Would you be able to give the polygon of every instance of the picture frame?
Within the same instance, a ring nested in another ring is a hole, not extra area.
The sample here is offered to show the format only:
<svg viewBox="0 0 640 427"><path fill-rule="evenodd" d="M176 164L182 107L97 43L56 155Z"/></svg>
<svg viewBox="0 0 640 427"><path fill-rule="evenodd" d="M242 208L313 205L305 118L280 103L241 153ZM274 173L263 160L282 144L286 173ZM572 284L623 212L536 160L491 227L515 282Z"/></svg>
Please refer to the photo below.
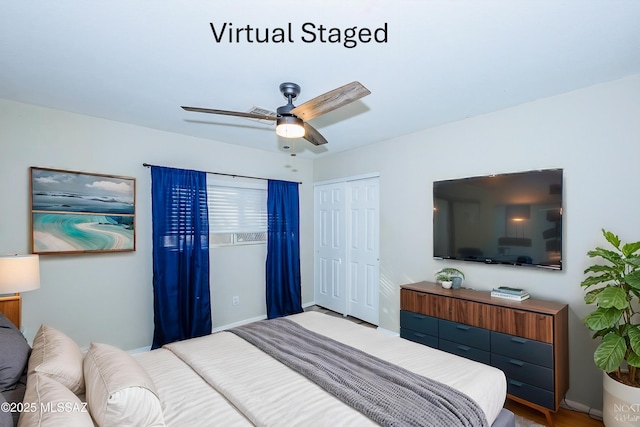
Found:
<svg viewBox="0 0 640 427"><path fill-rule="evenodd" d="M33 254L73 254L135 251L136 245L135 230L135 178L111 175L35 167L30 167L31 215L31 246Z"/></svg>

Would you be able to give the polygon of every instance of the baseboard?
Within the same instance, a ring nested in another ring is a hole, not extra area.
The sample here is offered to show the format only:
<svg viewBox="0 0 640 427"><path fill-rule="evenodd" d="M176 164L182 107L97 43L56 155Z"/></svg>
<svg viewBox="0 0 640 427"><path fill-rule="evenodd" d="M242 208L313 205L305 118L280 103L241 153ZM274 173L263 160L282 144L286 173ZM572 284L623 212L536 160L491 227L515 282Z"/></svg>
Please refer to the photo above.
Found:
<svg viewBox="0 0 640 427"><path fill-rule="evenodd" d="M151 350L151 346L145 346L147 347L143 347L135 349L127 350L126 352L130 354L135 354L147 352Z"/></svg>
<svg viewBox="0 0 640 427"><path fill-rule="evenodd" d="M379 326L376 329L376 330L387 334L393 336L399 336L399 333L386 329L383 328Z"/></svg>
<svg viewBox="0 0 640 427"><path fill-rule="evenodd" d="M248 319L247 319L237 322L225 325L219 327L213 328L212 333L218 332L221 331L240 326L257 321L266 319L267 317L266 315L263 315Z"/></svg>
<svg viewBox="0 0 640 427"><path fill-rule="evenodd" d="M565 398L560 405L560 407L574 411L580 412L588 414L592 417L597 419L602 420L603 414L602 410L594 409L584 404L577 402L569 400Z"/></svg>

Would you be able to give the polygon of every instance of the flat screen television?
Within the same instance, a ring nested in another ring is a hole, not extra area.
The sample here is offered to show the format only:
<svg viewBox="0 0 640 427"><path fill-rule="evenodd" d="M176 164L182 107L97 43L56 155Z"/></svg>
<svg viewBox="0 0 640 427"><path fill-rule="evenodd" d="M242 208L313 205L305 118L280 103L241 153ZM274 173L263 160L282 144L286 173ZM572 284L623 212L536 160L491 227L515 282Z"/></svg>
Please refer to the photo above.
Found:
<svg viewBox="0 0 640 427"><path fill-rule="evenodd" d="M435 258L521 266L540 267L562 270L563 188L563 169L548 169L531 171L437 181L433 183L433 254Z"/></svg>

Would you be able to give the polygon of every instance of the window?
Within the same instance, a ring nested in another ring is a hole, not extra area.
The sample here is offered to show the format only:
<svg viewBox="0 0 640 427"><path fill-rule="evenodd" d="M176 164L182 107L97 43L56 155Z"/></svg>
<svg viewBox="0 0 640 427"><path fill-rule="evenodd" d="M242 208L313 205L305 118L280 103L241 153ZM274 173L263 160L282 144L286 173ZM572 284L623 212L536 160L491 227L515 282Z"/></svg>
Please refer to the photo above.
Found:
<svg viewBox="0 0 640 427"><path fill-rule="evenodd" d="M267 243L267 187L266 182L252 183L211 179L209 175L207 185L209 218L210 246L217 246Z"/></svg>

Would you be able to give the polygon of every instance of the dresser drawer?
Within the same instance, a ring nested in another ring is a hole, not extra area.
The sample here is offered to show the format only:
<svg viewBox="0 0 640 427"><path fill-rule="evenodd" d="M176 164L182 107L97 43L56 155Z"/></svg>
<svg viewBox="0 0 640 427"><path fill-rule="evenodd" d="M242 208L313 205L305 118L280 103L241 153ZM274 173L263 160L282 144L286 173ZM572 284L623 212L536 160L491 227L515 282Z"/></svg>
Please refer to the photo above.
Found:
<svg viewBox="0 0 640 427"><path fill-rule="evenodd" d="M524 382L537 387L548 390L554 390L553 370L551 369L516 359L502 356L491 353L491 365L502 370L508 378Z"/></svg>
<svg viewBox="0 0 640 427"><path fill-rule="evenodd" d="M480 349L486 351L490 351L490 334L488 330L445 320L440 320L439 327L439 337L448 341L451 341Z"/></svg>
<svg viewBox="0 0 640 427"><path fill-rule="evenodd" d="M545 390L539 388L513 379L507 378L507 393L511 395L515 396L549 409L555 410L554 396L553 392Z"/></svg>
<svg viewBox="0 0 640 427"><path fill-rule="evenodd" d="M449 341L443 339L439 339L439 348L444 351L464 357L468 359L474 360L478 362L486 364L490 364L491 357L489 352L473 347L466 345Z"/></svg>
<svg viewBox="0 0 640 427"><path fill-rule="evenodd" d="M497 353L501 355L544 366L549 368L553 368L553 346L547 343L514 336L497 332L491 332L491 349L492 353Z"/></svg>
<svg viewBox="0 0 640 427"><path fill-rule="evenodd" d="M463 357L491 365L504 372L508 382L508 395L537 409L556 411L569 386L568 323L569 306L563 303L532 298L518 303L491 297L489 292L468 289L450 290L429 282L420 282L401 286L400 297L400 309L408 313L401 313L400 325L401 336L439 349Z"/></svg>
<svg viewBox="0 0 640 427"><path fill-rule="evenodd" d="M409 329L403 328L401 326L400 333L400 337L434 348L438 349L438 337Z"/></svg>
<svg viewBox="0 0 640 427"><path fill-rule="evenodd" d="M401 328L404 328L438 337L438 319L436 318L408 311L401 310L400 315L400 322Z"/></svg>

